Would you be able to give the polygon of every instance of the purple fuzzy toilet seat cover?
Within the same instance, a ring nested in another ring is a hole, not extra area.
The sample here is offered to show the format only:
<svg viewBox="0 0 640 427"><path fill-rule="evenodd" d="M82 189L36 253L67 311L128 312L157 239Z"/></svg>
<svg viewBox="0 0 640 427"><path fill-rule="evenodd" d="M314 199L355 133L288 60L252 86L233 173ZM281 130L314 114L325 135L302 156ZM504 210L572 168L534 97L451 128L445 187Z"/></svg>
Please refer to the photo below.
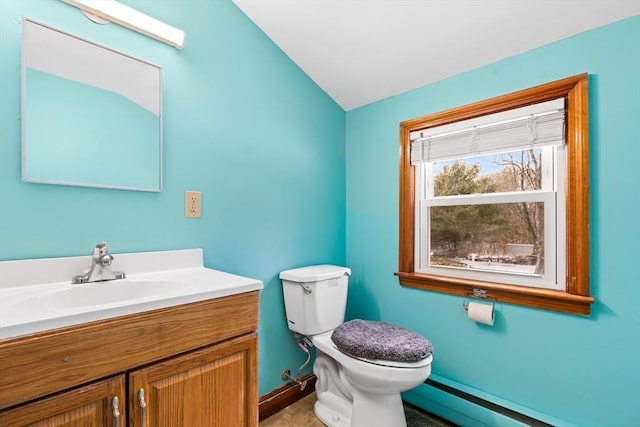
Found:
<svg viewBox="0 0 640 427"><path fill-rule="evenodd" d="M383 360L399 362L416 362L429 356L433 351L433 346L429 341L420 335L401 327L383 322L355 319L339 325L333 332L331 338L340 351L351 356L374 360Z"/></svg>

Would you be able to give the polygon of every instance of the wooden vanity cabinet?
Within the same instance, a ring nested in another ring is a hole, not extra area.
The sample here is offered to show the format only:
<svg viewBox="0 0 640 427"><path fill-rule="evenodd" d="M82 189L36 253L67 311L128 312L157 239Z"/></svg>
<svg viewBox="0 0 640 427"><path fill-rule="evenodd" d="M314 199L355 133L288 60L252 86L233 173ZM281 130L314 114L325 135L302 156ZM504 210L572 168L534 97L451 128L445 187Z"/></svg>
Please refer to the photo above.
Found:
<svg viewBox="0 0 640 427"><path fill-rule="evenodd" d="M119 318L0 343L0 416L0 427L161 427L258 427L257 340L258 292L237 295ZM118 397L118 411L113 410L113 397Z"/></svg>
<svg viewBox="0 0 640 427"><path fill-rule="evenodd" d="M250 376L256 373L251 366L256 366L257 340L255 335L236 339L133 371L129 375L129 396L130 402L129 427L174 427L179 426L202 427L212 427L257 426L258 407L252 396L255 392L252 384L255 379Z"/></svg>
<svg viewBox="0 0 640 427"><path fill-rule="evenodd" d="M79 387L56 395L0 412L0 427L22 427L26 426L45 427L124 427L126 418L125 383L125 375L118 376Z"/></svg>
<svg viewBox="0 0 640 427"><path fill-rule="evenodd" d="M198 350L132 371L127 374L129 382L128 399L125 390L125 375L119 375L11 409L0 412L0 427L124 427L127 419L129 427L210 427L255 426L257 418L257 406L251 396L254 392L252 383L255 372L257 348L257 334L248 335Z"/></svg>

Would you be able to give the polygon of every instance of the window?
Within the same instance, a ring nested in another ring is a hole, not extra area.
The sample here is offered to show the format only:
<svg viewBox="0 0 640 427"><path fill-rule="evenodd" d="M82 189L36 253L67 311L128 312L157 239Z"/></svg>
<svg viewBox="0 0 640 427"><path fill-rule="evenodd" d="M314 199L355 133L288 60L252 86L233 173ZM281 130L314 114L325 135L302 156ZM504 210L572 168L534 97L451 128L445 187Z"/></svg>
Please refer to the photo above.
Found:
<svg viewBox="0 0 640 427"><path fill-rule="evenodd" d="M411 160L416 176L415 194L416 206L415 232L418 252L416 271L425 273L561 290L565 289L564 276L556 273L563 268L564 239L557 239L556 235L563 235L565 158L564 141L564 98L411 133Z"/></svg>
<svg viewBox="0 0 640 427"><path fill-rule="evenodd" d="M588 165L587 75L584 74L492 99L401 123L400 194L400 254L398 276L402 285L466 296L482 289L500 301L578 314L589 314L593 298L589 296Z"/></svg>

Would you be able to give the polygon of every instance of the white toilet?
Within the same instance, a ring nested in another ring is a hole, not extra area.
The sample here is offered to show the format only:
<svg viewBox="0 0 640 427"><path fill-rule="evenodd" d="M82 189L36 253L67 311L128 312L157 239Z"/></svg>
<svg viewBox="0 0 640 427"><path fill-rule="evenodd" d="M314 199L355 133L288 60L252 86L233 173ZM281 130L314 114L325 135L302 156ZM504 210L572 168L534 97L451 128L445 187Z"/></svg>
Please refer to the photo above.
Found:
<svg viewBox="0 0 640 427"><path fill-rule="evenodd" d="M400 393L420 385L430 375L432 354L414 362L401 362L377 359L373 360L353 357L339 350L331 338L334 330L344 322L349 276L351 272L349 268L330 265L318 265L283 271L279 276L282 281L287 321L290 330L309 337L317 350L313 371L317 378L316 387L317 401L314 408L315 415L326 425L332 427L407 427Z"/></svg>

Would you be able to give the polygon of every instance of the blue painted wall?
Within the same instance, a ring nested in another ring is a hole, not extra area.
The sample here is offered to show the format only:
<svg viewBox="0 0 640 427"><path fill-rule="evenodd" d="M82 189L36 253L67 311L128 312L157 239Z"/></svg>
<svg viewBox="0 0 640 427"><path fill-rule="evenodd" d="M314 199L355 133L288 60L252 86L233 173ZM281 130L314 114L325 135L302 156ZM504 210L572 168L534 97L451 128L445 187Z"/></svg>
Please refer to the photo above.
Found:
<svg viewBox="0 0 640 427"><path fill-rule="evenodd" d="M203 247L206 266L261 279L265 285L261 299L260 338L260 395L281 386L280 373L284 368L296 369L305 360L286 327L278 272L282 270L314 263L345 263L345 112L298 68L230 1L192 0L127 0L127 4L187 31L187 45L181 51L113 24L102 26L90 22L77 9L57 0L2 0L0 10L0 260L87 255L98 241L107 240L113 253ZM22 15L163 67L164 192L149 193L23 183L20 178L20 107L21 19ZM184 219L184 190L202 191L202 219Z"/></svg>
<svg viewBox="0 0 640 427"><path fill-rule="evenodd" d="M484 397L511 402L580 426L636 426L639 422L637 385L640 381L637 362L640 352L640 276L637 259L640 234L640 200L635 193L640 186L640 133L637 128L640 110L640 15L409 92L347 112L347 264L354 270L348 312L351 317L377 318L416 330L431 339L435 346L434 374L484 393ZM590 317L575 316L499 303L495 327L476 324L466 319L462 298L400 287L393 273L397 268L398 236L398 124L402 121L578 74L590 73L591 288L596 300ZM495 419L485 424L499 425Z"/></svg>

